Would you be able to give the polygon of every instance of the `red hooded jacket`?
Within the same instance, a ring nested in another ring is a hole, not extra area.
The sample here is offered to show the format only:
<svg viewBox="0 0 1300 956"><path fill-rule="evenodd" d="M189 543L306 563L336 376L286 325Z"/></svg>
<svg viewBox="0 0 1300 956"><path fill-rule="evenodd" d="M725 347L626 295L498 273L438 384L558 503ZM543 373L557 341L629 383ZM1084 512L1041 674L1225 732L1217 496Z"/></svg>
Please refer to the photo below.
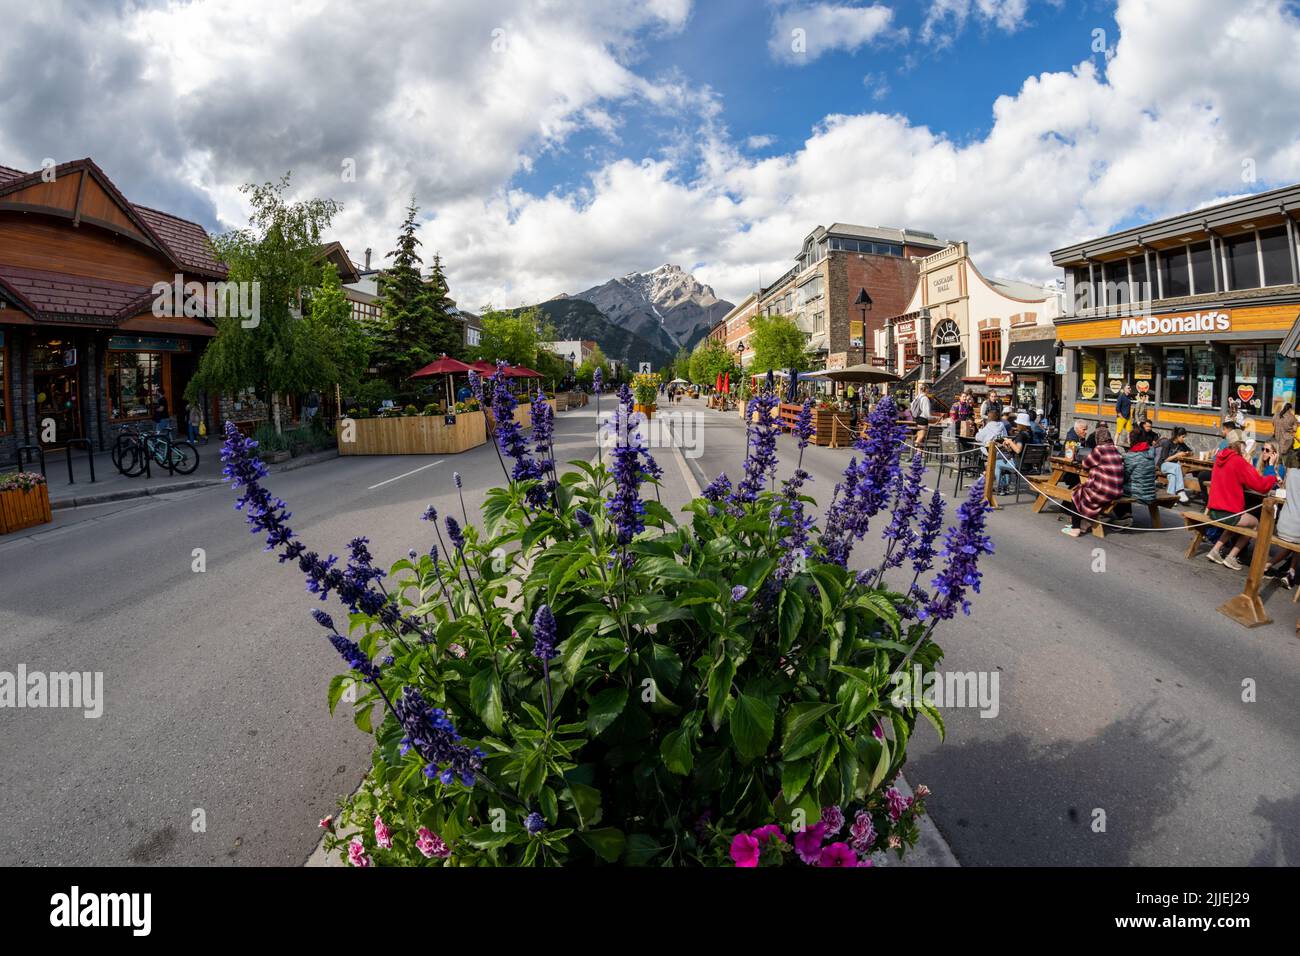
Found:
<svg viewBox="0 0 1300 956"><path fill-rule="evenodd" d="M1244 487L1262 494L1272 490L1278 482L1275 477L1262 475L1233 448L1224 448L1217 453L1212 471L1209 499L1209 508L1236 514L1245 510Z"/></svg>

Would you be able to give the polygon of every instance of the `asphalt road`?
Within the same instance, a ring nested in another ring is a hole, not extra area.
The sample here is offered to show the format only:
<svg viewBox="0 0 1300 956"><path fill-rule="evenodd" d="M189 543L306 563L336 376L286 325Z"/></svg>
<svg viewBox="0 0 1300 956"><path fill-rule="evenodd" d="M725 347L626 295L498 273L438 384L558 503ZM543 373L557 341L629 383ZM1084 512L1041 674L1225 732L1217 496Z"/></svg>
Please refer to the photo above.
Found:
<svg viewBox="0 0 1300 956"><path fill-rule="evenodd" d="M989 517L996 553L983 561L984 584L970 617L949 622L936 632L947 670L998 674L998 715L984 718L972 707L945 710L946 742L925 723L913 739L907 771L909 782L932 787L931 814L962 865L1300 865L1300 648L1291 593L1266 586L1263 600L1275 623L1248 631L1217 612L1218 605L1240 590L1244 577L1201 558L1183 559L1188 537L1179 520L1166 512L1168 532L1114 532L1104 540L1061 536L1059 514L1033 514L1028 496ZM701 486L725 469L735 480L745 443L738 415L704 410L703 454L691 464ZM824 507L851 452L810 446L803 465L815 477L810 491ZM884 546L874 533L855 551L855 567L878 561ZM782 477L793 467L794 441L781 437ZM1243 702L1244 681L1254 681L1256 702ZM951 474L940 483L955 513Z"/></svg>
<svg viewBox="0 0 1300 956"><path fill-rule="evenodd" d="M369 762L369 742L343 712L330 719L324 693L340 662L307 612L315 605L296 571L262 552L221 487L63 512L38 535L0 541L0 669L104 671L106 705L99 720L66 710L0 710L0 837L10 863L282 864L303 862L318 840L315 822L358 784ZM1247 632L1214 610L1240 587L1241 577L1201 559L1184 561L1185 532L1115 534L1103 542L1060 536L1057 517L1031 514L1027 498L990 518L997 554L984 562L985 584L971 616L940 630L946 669L999 675L998 716L983 719L976 708L946 709L947 742L924 725L913 740L908 778L933 788L932 814L963 865L1300 864L1300 642L1288 593L1265 594L1276 624ZM291 524L312 549L340 552L352 536L368 534L381 565L428 544L428 527L417 519L427 504L459 514L450 472L461 471L471 520L501 469L486 445L461 456L340 459L267 479L295 514ZM692 447L687 467L700 486L724 469L737 479L745 445L740 419L687 402L681 407L699 427L676 429L677 439ZM594 455L594 408L557 415L560 461ZM812 447L804 458L815 496L825 505L850 452ZM661 451L664 502L676 510L693 492L671 452ZM880 554L880 542L868 539L855 555L859 567ZM781 438L782 475L793 466L793 440ZM191 571L193 548L206 549L207 572ZM1242 702L1244 680L1256 681L1257 703ZM191 826L198 809L207 817L205 833ZM1105 812L1105 832L1093 832L1097 809ZM1105 571L1096 572L1098 544L1104 549Z"/></svg>
<svg viewBox="0 0 1300 956"><path fill-rule="evenodd" d="M233 494L225 485L134 501L56 512L55 523L28 537L0 539L0 671L103 671L104 715L90 720L79 711L0 708L0 837L9 864L297 864L306 860L319 838L315 823L358 785L368 766L371 740L355 728L345 707L330 718L325 690L342 663L308 612L319 604L305 590L300 572L268 555L232 506ZM463 454L439 457L342 458L267 478L267 485L290 505L292 527L313 550L343 554L351 537L368 535L380 567L431 543L431 528L418 518L430 502L443 514L461 515L451 472L461 471L470 521L503 473L491 444ZM590 459L595 453L594 406L557 415L557 460ZM194 548L206 551L206 572L192 571ZM206 832L194 832L198 809L205 820Z"/></svg>

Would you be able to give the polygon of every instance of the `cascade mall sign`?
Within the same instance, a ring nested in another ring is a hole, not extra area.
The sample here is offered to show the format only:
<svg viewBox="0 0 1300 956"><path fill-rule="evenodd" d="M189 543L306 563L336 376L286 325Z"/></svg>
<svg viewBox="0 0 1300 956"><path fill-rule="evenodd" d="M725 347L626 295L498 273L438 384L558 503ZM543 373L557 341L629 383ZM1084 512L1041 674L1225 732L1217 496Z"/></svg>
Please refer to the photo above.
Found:
<svg viewBox="0 0 1300 956"><path fill-rule="evenodd" d="M1213 332L1226 332L1231 330L1231 311L1208 311L1195 313L1160 316L1148 316L1137 318L1127 318L1122 321L1120 332L1121 337L1168 335L1199 334Z"/></svg>

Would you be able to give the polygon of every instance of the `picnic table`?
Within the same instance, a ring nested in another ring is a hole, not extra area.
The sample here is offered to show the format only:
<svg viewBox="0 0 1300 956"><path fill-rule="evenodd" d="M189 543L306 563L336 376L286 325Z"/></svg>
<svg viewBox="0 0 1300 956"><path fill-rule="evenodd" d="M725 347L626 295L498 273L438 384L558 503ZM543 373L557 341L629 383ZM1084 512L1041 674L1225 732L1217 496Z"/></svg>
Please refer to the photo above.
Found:
<svg viewBox="0 0 1300 956"><path fill-rule="evenodd" d="M1039 496L1032 509L1034 513L1041 513L1051 500L1063 504L1068 500L1073 505L1073 488L1062 483L1065 476L1070 473L1082 479L1088 478L1088 470L1080 461L1063 456L1053 456L1048 460L1053 472L1047 477L1025 476ZM1098 538L1105 538L1105 529L1100 520L1112 515L1116 506L1122 504L1134 505L1143 504L1147 506L1152 528L1161 528L1160 507L1171 507L1178 499L1173 495L1157 493L1156 497L1150 501L1138 501L1128 496L1123 496L1111 502L1101 510L1097 520L1091 520L1091 533ZM1157 484L1167 484L1167 478L1162 475L1157 477Z"/></svg>

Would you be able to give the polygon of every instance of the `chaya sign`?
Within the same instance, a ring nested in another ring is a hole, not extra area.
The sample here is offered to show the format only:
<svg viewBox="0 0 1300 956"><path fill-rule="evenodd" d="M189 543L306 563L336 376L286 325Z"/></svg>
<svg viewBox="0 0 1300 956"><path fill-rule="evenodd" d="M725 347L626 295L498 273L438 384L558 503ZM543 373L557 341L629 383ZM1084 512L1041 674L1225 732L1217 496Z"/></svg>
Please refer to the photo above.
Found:
<svg viewBox="0 0 1300 956"><path fill-rule="evenodd" d="M1165 335L1180 335L1230 331L1232 326L1230 310L1217 310L1204 312L1123 319L1119 335L1126 337Z"/></svg>

